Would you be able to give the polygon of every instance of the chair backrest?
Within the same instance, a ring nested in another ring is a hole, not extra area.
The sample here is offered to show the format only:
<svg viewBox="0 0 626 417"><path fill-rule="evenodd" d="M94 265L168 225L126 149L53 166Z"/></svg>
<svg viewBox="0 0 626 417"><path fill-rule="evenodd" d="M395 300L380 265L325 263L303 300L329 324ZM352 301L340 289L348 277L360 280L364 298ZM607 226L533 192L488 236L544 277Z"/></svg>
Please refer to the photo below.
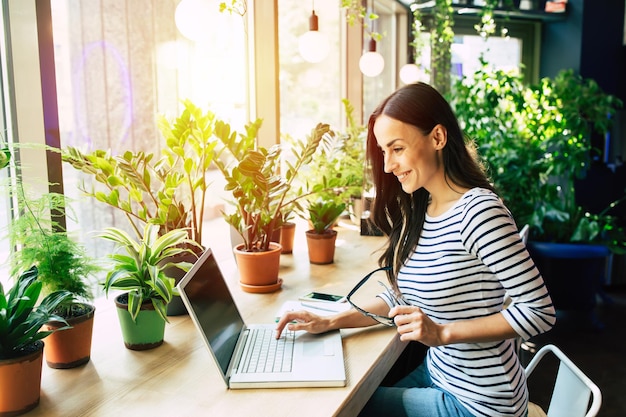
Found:
<svg viewBox="0 0 626 417"><path fill-rule="evenodd" d="M600 409L602 398L600 388L588 378L559 348L553 345L546 345L537 352L525 369L526 377L530 375L544 356L549 352L553 354L558 358L559 362L557 377L555 381L547 414L548 417L595 417Z"/></svg>
<svg viewBox="0 0 626 417"><path fill-rule="evenodd" d="M529 232L529 226L527 223L519 232L519 234L523 243L526 244L528 240Z"/></svg>

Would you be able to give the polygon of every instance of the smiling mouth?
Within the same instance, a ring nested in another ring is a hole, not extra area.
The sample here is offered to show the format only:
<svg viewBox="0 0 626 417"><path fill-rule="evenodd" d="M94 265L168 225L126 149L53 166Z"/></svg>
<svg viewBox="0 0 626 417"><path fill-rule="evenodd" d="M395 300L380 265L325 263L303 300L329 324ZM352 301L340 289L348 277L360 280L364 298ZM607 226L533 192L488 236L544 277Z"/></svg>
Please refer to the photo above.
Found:
<svg viewBox="0 0 626 417"><path fill-rule="evenodd" d="M408 176L408 172L404 172L404 173L397 175L396 176L399 181L401 181Z"/></svg>

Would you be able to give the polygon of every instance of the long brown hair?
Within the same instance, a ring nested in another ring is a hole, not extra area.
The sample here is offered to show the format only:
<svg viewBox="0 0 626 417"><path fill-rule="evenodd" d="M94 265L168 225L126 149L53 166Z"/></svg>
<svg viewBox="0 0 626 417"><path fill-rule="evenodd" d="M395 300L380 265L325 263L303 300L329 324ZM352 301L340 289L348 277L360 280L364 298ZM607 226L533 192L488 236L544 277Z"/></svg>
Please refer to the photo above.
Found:
<svg viewBox="0 0 626 417"><path fill-rule="evenodd" d="M450 106L440 93L426 83L414 83L400 88L385 99L376 109L369 118L367 140L367 156L371 169L371 175L375 190L375 198L371 214L371 221L389 238L387 246L379 259L379 265L392 268L388 272L389 281L397 288L396 277L399 270L410 256L417 245L424 223L426 210L430 196L427 190L421 188L410 194L405 193L395 175L384 173L384 158L373 131L375 122L380 115L385 115L407 124L413 125L425 135L429 134L438 123L447 129L447 143L442 152L445 178L449 183L466 188L481 187L495 191L477 157L473 144L465 139L458 122Z"/></svg>

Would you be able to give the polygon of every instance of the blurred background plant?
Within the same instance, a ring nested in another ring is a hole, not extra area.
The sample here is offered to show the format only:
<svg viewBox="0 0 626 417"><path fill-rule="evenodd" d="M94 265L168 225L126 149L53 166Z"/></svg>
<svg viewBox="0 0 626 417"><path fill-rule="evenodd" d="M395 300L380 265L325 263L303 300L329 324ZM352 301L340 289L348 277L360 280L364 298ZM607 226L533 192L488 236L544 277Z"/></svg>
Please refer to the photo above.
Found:
<svg viewBox="0 0 626 417"><path fill-rule="evenodd" d="M584 177L598 151L592 145L592 134L604 134L611 128L611 117L622 104L619 99L604 92L593 79L584 79L570 70L562 70L553 78L543 78L538 85L525 85L520 75L500 70L491 71L483 60L483 67L472 76L461 79L454 83L450 100L466 135L477 144L478 152L500 194L514 216L520 230L527 223L530 227L530 238L539 241L600 243L608 245L613 251L621 251L625 248L626 236L609 211L625 199L620 199L599 213L589 213L576 202L575 183L578 178Z"/></svg>

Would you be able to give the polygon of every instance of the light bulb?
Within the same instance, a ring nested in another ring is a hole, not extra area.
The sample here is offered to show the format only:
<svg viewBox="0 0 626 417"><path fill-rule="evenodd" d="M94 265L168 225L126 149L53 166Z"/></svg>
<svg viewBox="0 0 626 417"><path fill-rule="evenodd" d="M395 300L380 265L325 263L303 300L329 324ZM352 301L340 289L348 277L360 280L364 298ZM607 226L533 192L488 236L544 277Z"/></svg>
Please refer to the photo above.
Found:
<svg viewBox="0 0 626 417"><path fill-rule="evenodd" d="M323 33L319 32L318 27L318 17L313 10L309 20L309 31L300 36L299 41L299 50L300 54L306 62L317 63L325 59L329 51L329 42L327 36Z"/></svg>
<svg viewBox="0 0 626 417"><path fill-rule="evenodd" d="M413 63L409 63L402 66L399 72L399 77L403 83L408 84L414 83L418 81L420 77L420 70L417 65Z"/></svg>
<svg viewBox="0 0 626 417"><path fill-rule="evenodd" d="M315 63L321 62L323 60L327 57L329 50L329 43L326 35L318 31L309 31L299 37L299 51L302 58L308 62Z"/></svg>
<svg viewBox="0 0 626 417"><path fill-rule="evenodd" d="M384 60L382 56L377 52L365 52L361 57L359 61L359 68L363 74L369 77L373 77L377 76L383 72L384 66Z"/></svg>
<svg viewBox="0 0 626 417"><path fill-rule="evenodd" d="M183 36L193 41L201 41L207 38L212 26L207 24L211 17L211 12L209 2L202 0L182 0L175 9L175 20L176 26Z"/></svg>
<svg viewBox="0 0 626 417"><path fill-rule="evenodd" d="M368 50L368 52L365 52L361 57L359 61L359 68L363 74L369 77L373 77L377 76L383 72L384 66L384 59L380 53L376 52L376 42L374 39L370 39Z"/></svg>

